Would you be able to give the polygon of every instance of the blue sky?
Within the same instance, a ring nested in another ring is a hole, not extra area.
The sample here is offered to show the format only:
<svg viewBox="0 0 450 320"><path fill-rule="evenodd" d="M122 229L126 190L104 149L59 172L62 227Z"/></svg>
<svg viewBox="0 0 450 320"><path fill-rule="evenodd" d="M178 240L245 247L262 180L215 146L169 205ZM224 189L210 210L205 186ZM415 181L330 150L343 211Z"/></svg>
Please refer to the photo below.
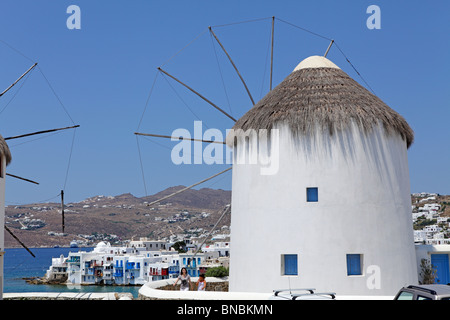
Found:
<svg viewBox="0 0 450 320"><path fill-rule="evenodd" d="M175 143L164 139L136 137L134 131L170 135L176 128L185 128L193 132L194 121L201 118L204 127L225 130L233 125L232 121L176 83L158 74L158 66L181 79L238 119L252 106L243 87L223 53L207 31L208 27L261 18L269 18L247 23L213 28L238 67L255 99L259 100L268 90L269 78L268 54L272 16L313 31L335 41L378 96L406 119L415 132L415 141L408 152L412 192L427 191L450 195L450 115L449 64L450 43L448 39L450 2L443 0L435 0L432 5L424 1L363 1L359 0L287 1L99 1L2 0L0 14L0 88L5 88L36 61L40 67L0 99L0 132L5 137L41 130L69 126L73 122L82 126L74 132L70 130L51 135L9 141L14 160L6 172L38 181L38 186L7 177L6 205L43 201L55 198L64 187L67 202L76 201L99 194L114 195L130 192L137 196L152 194L170 186L191 184L225 169L228 165L173 165L170 158L170 152ZM329 41L275 20L274 86L284 79L300 61L311 55L323 55ZM366 27L367 7L374 4L381 8L381 30L370 30ZM73 4L81 8L81 30L70 30L66 27L67 7ZM364 84L336 47L332 47L328 57L356 80ZM200 186L231 189L231 173L229 172ZM146 189L144 186L137 141L140 146ZM146 102L153 83L155 87L146 108ZM196 40L174 57L176 53L198 36Z"/></svg>

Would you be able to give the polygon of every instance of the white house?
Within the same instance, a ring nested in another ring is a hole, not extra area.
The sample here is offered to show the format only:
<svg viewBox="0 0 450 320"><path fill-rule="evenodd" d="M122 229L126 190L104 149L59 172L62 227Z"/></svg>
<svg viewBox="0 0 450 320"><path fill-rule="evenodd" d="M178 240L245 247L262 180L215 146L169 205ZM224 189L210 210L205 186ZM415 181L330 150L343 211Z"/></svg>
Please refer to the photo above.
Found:
<svg viewBox="0 0 450 320"><path fill-rule="evenodd" d="M423 243L428 237L428 232L427 232L423 230L414 230L414 242L417 243Z"/></svg>
<svg viewBox="0 0 450 320"><path fill-rule="evenodd" d="M441 206L442 205L435 203L431 203L433 204L425 204L423 208L425 210L431 211L435 211L435 212L440 210Z"/></svg>
<svg viewBox="0 0 450 320"><path fill-rule="evenodd" d="M214 244L203 245L201 249L204 252L218 252L220 257L226 257L230 256L230 242L223 242L220 241L216 242L212 243Z"/></svg>
<svg viewBox="0 0 450 320"><path fill-rule="evenodd" d="M145 237L142 237L138 240L132 240L127 246L127 247L132 248L134 248L139 251L153 251L164 250L168 250L168 245L166 241L158 240L151 240Z"/></svg>
<svg viewBox="0 0 450 320"><path fill-rule="evenodd" d="M442 231L442 228L435 224L431 225L428 225L423 228L423 230L429 233L434 233Z"/></svg>
<svg viewBox="0 0 450 320"><path fill-rule="evenodd" d="M75 284L93 284L97 283L95 279L100 277L94 271L96 266L102 263L99 259L98 253L94 252L85 252L81 251L79 252L69 252L68 258L66 262L68 266L67 268L68 276L68 282Z"/></svg>
<svg viewBox="0 0 450 320"><path fill-rule="evenodd" d="M432 220L434 217L434 212L424 211L420 211L416 213L413 213L412 216L414 220L415 220L420 217L424 217L425 219Z"/></svg>
<svg viewBox="0 0 450 320"><path fill-rule="evenodd" d="M62 255L58 258L52 258L52 263L48 270L46 271L46 275L45 277L49 280L61 280L61 278L64 278L67 274L67 269L68 265L66 261L67 259Z"/></svg>
<svg viewBox="0 0 450 320"><path fill-rule="evenodd" d="M416 251L417 265L420 266L422 258L428 261L436 271L436 277L437 275L436 283L442 284L446 284L450 283L450 271L449 262L450 248L450 244L436 244L416 245ZM418 280L422 280L421 278Z"/></svg>

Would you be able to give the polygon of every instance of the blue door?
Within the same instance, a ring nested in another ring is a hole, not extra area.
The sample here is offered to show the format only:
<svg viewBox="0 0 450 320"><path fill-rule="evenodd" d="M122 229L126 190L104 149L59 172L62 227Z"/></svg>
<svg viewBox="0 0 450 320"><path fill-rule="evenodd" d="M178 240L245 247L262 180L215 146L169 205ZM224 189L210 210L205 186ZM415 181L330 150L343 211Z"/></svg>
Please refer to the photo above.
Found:
<svg viewBox="0 0 450 320"><path fill-rule="evenodd" d="M431 257L431 262L432 266L436 269L436 278L435 283L440 284L446 284L450 283L450 279L449 262L448 254L432 254Z"/></svg>

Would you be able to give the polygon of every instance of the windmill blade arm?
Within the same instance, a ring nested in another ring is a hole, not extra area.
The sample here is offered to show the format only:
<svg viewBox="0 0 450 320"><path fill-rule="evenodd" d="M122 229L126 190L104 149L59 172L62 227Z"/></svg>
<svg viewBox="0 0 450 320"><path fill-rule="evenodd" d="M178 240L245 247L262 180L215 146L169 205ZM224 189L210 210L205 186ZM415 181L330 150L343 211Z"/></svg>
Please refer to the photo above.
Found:
<svg viewBox="0 0 450 320"><path fill-rule="evenodd" d="M194 184L179 190L169 195L165 196L162 198L151 202L147 204L147 206L151 206L162 201L174 196L178 194L194 187L211 179L232 169L232 167L230 167L210 177L200 181Z"/></svg>
<svg viewBox="0 0 450 320"><path fill-rule="evenodd" d="M208 103L222 113L235 122L237 121L237 120L222 109L205 97L175 77L164 70L162 68L158 67L157 69L164 74L168 76L182 85L189 90L194 93L202 99Z"/></svg>
<svg viewBox="0 0 450 320"><path fill-rule="evenodd" d="M329 49L330 51L332 44L333 46L334 41L335 40L331 40L331 41L324 55L325 58L329 52Z"/></svg>
<svg viewBox="0 0 450 320"><path fill-rule="evenodd" d="M227 205L224 209L221 216L213 227L209 232L205 238L202 243L197 249L194 254L192 258L194 258L199 251L210 236L225 215L226 214L229 212L231 212L231 205Z"/></svg>
<svg viewBox="0 0 450 320"><path fill-rule="evenodd" d="M4 138L4 140L9 140L14 139L21 138L34 135L48 133L63 130L76 128L81 126L80 125L76 125L74 126L66 127L47 130L34 132L21 135Z"/></svg>
<svg viewBox="0 0 450 320"><path fill-rule="evenodd" d="M9 228L5 225L4 228L9 234L25 248L35 259L35 256L31 251L20 239L15 236Z"/></svg>
<svg viewBox="0 0 450 320"><path fill-rule="evenodd" d="M214 37L228 58L230 62L234 68L236 72L244 86L250 99L253 104L254 106L255 104L254 100L243 78L240 73L235 64L226 50L220 41L217 36L212 29L211 25L209 28L209 29L211 33Z"/></svg>
<svg viewBox="0 0 450 320"><path fill-rule="evenodd" d="M271 54L270 73L270 91L272 90L273 70L273 66L274 48L274 32L275 20L275 16L273 16L272 19L271 39Z"/></svg>
<svg viewBox="0 0 450 320"><path fill-rule="evenodd" d="M209 180L215 177L232 169L232 167L230 167L212 176L194 184L190 186L184 188L176 192L159 199L147 204L147 206L151 206L157 203L167 199L176 195L189 189L193 187ZM137 231L149 225L149 224L144 225L146 226L141 226L131 238L134 238L136 235L137 237Z"/></svg>
<svg viewBox="0 0 450 320"><path fill-rule="evenodd" d="M208 143L227 144L225 143L227 142L219 141L205 140L201 139L197 139L182 137L180 135L180 137L164 135L155 134L143 133L135 132L135 135L147 136L156 137L166 138L174 140L183 140L198 141Z"/></svg>
<svg viewBox="0 0 450 320"><path fill-rule="evenodd" d="M32 183L39 185L39 183L32 180L17 176L12 174L6 173L6 175L14 178L26 181Z"/></svg>
<svg viewBox="0 0 450 320"><path fill-rule="evenodd" d="M37 66L37 63L36 63L32 66L23 74L12 84L1 93L0 92L0 97L4 95L7 92L15 85L26 75Z"/></svg>

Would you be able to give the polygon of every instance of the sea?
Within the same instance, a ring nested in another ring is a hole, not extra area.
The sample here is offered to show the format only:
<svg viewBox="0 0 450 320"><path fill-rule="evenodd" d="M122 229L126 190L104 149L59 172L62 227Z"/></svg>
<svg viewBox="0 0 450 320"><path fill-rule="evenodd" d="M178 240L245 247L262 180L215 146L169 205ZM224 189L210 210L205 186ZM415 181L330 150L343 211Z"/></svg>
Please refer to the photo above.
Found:
<svg viewBox="0 0 450 320"><path fill-rule="evenodd" d="M87 251L88 252L94 249L89 247L78 248L59 247L57 248L30 248L30 250L35 256L34 258L26 249L20 248L10 248L5 249L4 260L4 293L35 292L73 292L77 293L92 292L107 292L130 293L137 299L140 286L97 286L91 285L87 286L75 285L54 285L28 284L24 278L40 277L44 277L52 262L52 258L57 258L63 255L67 257L69 252Z"/></svg>

